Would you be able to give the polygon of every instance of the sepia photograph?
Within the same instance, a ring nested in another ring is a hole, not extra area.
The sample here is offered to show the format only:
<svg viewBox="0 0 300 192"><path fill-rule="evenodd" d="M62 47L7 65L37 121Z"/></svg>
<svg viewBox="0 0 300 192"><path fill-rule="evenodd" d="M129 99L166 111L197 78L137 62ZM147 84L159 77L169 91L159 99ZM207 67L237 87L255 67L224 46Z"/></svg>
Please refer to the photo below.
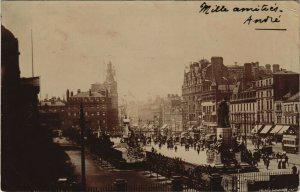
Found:
<svg viewBox="0 0 300 192"><path fill-rule="evenodd" d="M299 1L292 1L106 1L5 1L1 1L1 191L82 191L103 192L180 191L184 192L213 191L236 192L259 191L299 191L300 166L299 131L300 96L299 89L300 55L299 28Z"/></svg>

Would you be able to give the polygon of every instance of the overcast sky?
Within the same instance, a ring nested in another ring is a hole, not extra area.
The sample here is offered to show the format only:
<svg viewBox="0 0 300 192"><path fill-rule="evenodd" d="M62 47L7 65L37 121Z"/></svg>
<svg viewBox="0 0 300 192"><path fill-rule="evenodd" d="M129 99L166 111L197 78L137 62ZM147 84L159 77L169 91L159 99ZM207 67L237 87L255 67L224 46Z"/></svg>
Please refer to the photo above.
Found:
<svg viewBox="0 0 300 192"><path fill-rule="evenodd" d="M21 77L31 77L31 55L30 30L33 30L34 58L34 68L36 76L41 76L41 97L46 95L63 97L67 88L74 91L78 89L85 90L89 89L90 84L103 81L105 68L104 63L112 62L115 66L120 96L131 92L139 99L145 99L159 95L164 96L169 93L176 93L181 95L184 69L191 61L197 61L203 58L209 59L213 56L222 56L226 65L233 65L235 61L242 65L246 62L259 61L261 65L276 63L287 69L299 72L299 11L297 2L276 2L284 12L278 13L269 13L270 16L280 16L281 23L271 24L256 24L246 25L242 23L252 14L248 13L235 13L199 14L199 7L203 2L199 1L189 2L182 1L144 2L139 1L121 2L98 2L94 1L88 2L73 1L69 2L48 1L32 2L13 2L4 1L2 5L2 24L14 33L19 40ZM239 2L220 2L231 8L235 6L245 7L256 7L264 2ZM288 31L261 31L253 30L257 27L268 28L286 28ZM254 13L252 17L263 18L267 15ZM206 2L215 6L217 2ZM267 4L274 5L274 1Z"/></svg>

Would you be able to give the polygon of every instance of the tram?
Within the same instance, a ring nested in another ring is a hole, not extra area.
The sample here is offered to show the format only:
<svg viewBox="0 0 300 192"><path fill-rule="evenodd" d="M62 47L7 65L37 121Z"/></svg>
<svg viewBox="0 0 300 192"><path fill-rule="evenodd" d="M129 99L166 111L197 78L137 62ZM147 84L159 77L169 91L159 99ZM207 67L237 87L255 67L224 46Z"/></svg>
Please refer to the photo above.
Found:
<svg viewBox="0 0 300 192"><path fill-rule="evenodd" d="M299 151L299 132L294 127L290 127L285 133L284 131L282 142L282 150L287 152L288 153L298 153Z"/></svg>

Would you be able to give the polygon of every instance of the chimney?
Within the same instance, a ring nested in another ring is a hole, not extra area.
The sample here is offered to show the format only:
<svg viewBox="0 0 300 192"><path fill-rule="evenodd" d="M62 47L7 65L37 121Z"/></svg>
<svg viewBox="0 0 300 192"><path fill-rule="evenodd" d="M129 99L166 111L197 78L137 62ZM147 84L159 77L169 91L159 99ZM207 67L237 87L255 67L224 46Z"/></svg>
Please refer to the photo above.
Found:
<svg viewBox="0 0 300 192"><path fill-rule="evenodd" d="M266 64L265 66L267 70L271 70L271 65L270 64Z"/></svg>
<svg viewBox="0 0 300 192"><path fill-rule="evenodd" d="M92 96L92 93L90 88L89 91L89 96Z"/></svg>
<svg viewBox="0 0 300 192"><path fill-rule="evenodd" d="M247 81L249 81L253 79L252 68L252 64L250 63L245 63L244 66L244 79Z"/></svg>
<svg viewBox="0 0 300 192"><path fill-rule="evenodd" d="M81 91L79 88L77 91L77 93L78 95Z"/></svg>
<svg viewBox="0 0 300 192"><path fill-rule="evenodd" d="M221 57L211 57L211 63L213 72L213 76L217 78L221 78L223 73L222 69L223 63L223 58Z"/></svg>
<svg viewBox="0 0 300 192"><path fill-rule="evenodd" d="M280 69L280 65L278 64L273 64L273 73L275 73L279 71Z"/></svg>
<svg viewBox="0 0 300 192"><path fill-rule="evenodd" d="M71 95L69 96L73 97L73 91L71 91Z"/></svg>
<svg viewBox="0 0 300 192"><path fill-rule="evenodd" d="M70 94L69 89L67 89L66 94L66 99L68 102Z"/></svg>

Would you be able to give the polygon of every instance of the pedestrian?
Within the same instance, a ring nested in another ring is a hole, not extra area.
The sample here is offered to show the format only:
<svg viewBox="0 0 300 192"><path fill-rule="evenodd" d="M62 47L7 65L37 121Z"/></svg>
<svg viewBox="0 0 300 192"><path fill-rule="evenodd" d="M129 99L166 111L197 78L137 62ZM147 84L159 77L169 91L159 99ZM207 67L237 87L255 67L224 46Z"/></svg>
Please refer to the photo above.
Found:
<svg viewBox="0 0 300 192"><path fill-rule="evenodd" d="M197 150L198 156L200 152L200 148L198 146Z"/></svg>
<svg viewBox="0 0 300 192"><path fill-rule="evenodd" d="M294 163L292 169L292 174L297 174L297 168Z"/></svg>
<svg viewBox="0 0 300 192"><path fill-rule="evenodd" d="M285 156L285 161L289 167L288 159L289 160L288 156L286 154Z"/></svg>
<svg viewBox="0 0 300 192"><path fill-rule="evenodd" d="M278 164L278 169L281 169L282 167L282 160L280 158Z"/></svg>
<svg viewBox="0 0 300 192"><path fill-rule="evenodd" d="M277 161L278 163L279 159L281 159L281 155L278 151L276 155Z"/></svg>
<svg viewBox="0 0 300 192"><path fill-rule="evenodd" d="M282 169L286 169L286 162L284 158L280 161L282 161Z"/></svg>
<svg viewBox="0 0 300 192"><path fill-rule="evenodd" d="M175 151L176 153L177 151L177 146L174 147Z"/></svg>
<svg viewBox="0 0 300 192"><path fill-rule="evenodd" d="M268 170L270 162L271 161L267 158L265 163L266 167L267 171Z"/></svg>

